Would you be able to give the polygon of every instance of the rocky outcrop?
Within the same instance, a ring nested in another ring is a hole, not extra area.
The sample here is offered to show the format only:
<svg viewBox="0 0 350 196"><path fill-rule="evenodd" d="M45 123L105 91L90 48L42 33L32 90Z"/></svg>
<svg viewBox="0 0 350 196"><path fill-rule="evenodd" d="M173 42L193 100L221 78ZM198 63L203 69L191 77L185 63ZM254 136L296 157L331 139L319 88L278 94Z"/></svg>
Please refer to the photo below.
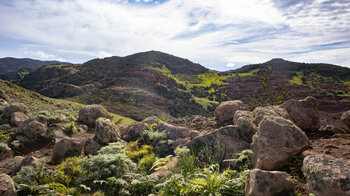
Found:
<svg viewBox="0 0 350 196"><path fill-rule="evenodd" d="M193 148L197 148L206 147L215 151L215 152L221 154L216 154L222 159L228 159L233 157L238 153L245 149L249 149L250 145L249 141L243 140L241 136L245 130L237 126L230 125L225 127L218 129L208 134L198 137L194 138L194 139L185 145L190 149Z"/></svg>
<svg viewBox="0 0 350 196"><path fill-rule="evenodd" d="M236 125L237 125L237 120L242 117L243 118L245 118L251 120L253 115L253 113L251 111L237 110L234 115L233 118L233 124Z"/></svg>
<svg viewBox="0 0 350 196"><path fill-rule="evenodd" d="M19 128L18 126L17 136L16 138L23 144L25 145L30 144L44 140L47 132L47 128L46 125L40 122L35 118L31 117L20 124Z"/></svg>
<svg viewBox="0 0 350 196"><path fill-rule="evenodd" d="M254 109L252 113L253 123L258 126L261 121L262 121L264 117L269 116L281 117L287 119L288 119L288 114L286 110L285 109L278 106L268 106L266 107L258 107Z"/></svg>
<svg viewBox="0 0 350 196"><path fill-rule="evenodd" d="M83 124L87 125L94 128L96 120L101 117L106 118L110 118L110 116L108 112L103 106L99 105L87 105L79 111L79 121Z"/></svg>
<svg viewBox="0 0 350 196"><path fill-rule="evenodd" d="M341 121L346 125L349 130L350 128L350 110L348 111L343 113L341 117Z"/></svg>
<svg viewBox="0 0 350 196"><path fill-rule="evenodd" d="M350 162L346 160L340 159L335 158L331 156L323 154L319 154L317 155L312 155L308 156L304 159L302 168L305 178L306 176L308 186L311 192L319 196L326 196L333 195L342 196L346 196L350 195Z"/></svg>
<svg viewBox="0 0 350 196"><path fill-rule="evenodd" d="M253 140L251 147L255 155L255 164L257 168L265 170L274 170L280 168L286 164L293 156L298 154L302 152L308 145L308 139L304 132L292 122L283 118L279 117L268 116L263 119L259 125L257 133L254 135Z"/></svg>
<svg viewBox="0 0 350 196"><path fill-rule="evenodd" d="M246 109L246 107L242 101L238 100L233 100L235 101L226 101L221 103L215 110L215 117L219 125L225 125L232 124L232 120L236 111L238 110L242 110Z"/></svg>
<svg viewBox="0 0 350 196"><path fill-rule="evenodd" d="M96 128L95 137L94 139L98 142L102 144L109 144L107 143L118 141L119 137L120 139L120 134L118 129L116 125L112 123L109 119L103 118L98 118L96 122Z"/></svg>
<svg viewBox="0 0 350 196"><path fill-rule="evenodd" d="M313 97L309 96L303 100L297 100L291 99L282 104L280 107L285 109L287 111L288 115L288 119L289 119L300 128L304 131L314 131L319 130L320 126L320 119L318 109L318 100Z"/></svg>
<svg viewBox="0 0 350 196"><path fill-rule="evenodd" d="M8 158L11 158L13 156L13 152L12 152L11 148L10 148L6 145L4 143L0 143L0 161L4 160Z"/></svg>
<svg viewBox="0 0 350 196"><path fill-rule="evenodd" d="M93 139L91 138L87 140L84 145L84 153L85 155L89 155L89 154L93 155L97 154L98 150L100 150L103 146Z"/></svg>
<svg viewBox="0 0 350 196"><path fill-rule="evenodd" d="M0 195L3 196L16 196L16 192L15 188L14 183L11 177L6 174L2 173L1 175L0 173Z"/></svg>
<svg viewBox="0 0 350 196"><path fill-rule="evenodd" d="M289 174L285 172L275 171L264 171L259 169L255 169L251 171L248 183L247 182L245 193L246 191L246 196L254 196L285 195L289 195L293 190L293 183Z"/></svg>
<svg viewBox="0 0 350 196"><path fill-rule="evenodd" d="M25 114L29 113L29 108L25 105L21 103L12 103L14 104L7 105L4 109L3 113L3 117L8 118L10 118L13 113L17 112L21 112Z"/></svg>
<svg viewBox="0 0 350 196"><path fill-rule="evenodd" d="M52 157L52 162L56 164L58 164L60 163L68 157L79 156L82 154L84 145L84 141L80 140L76 138L64 137L66 138L61 139L55 142L54 149Z"/></svg>
<svg viewBox="0 0 350 196"><path fill-rule="evenodd" d="M27 115L23 114L25 113L19 112L15 112L11 115L10 120L10 121L12 125L17 127L24 121L28 119Z"/></svg>

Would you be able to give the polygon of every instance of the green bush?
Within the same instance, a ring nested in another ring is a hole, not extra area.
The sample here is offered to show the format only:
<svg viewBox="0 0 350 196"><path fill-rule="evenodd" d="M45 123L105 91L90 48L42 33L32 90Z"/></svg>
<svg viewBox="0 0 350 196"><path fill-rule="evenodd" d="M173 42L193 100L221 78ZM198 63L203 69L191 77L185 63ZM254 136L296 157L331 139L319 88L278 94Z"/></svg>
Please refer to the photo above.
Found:
<svg viewBox="0 0 350 196"><path fill-rule="evenodd" d="M70 157L68 158L56 167L56 181L61 183L68 187L76 186L78 185L78 181L83 175L83 173L81 165L81 159L78 157Z"/></svg>
<svg viewBox="0 0 350 196"><path fill-rule="evenodd" d="M46 121L49 125L54 123L58 123L61 122L66 121L66 117L65 116L51 113L48 111L40 111L37 116L40 122L41 121Z"/></svg>
<svg viewBox="0 0 350 196"><path fill-rule="evenodd" d="M71 121L70 123L65 126L65 128L64 132L67 134L72 134L77 133L77 129L76 129L74 121Z"/></svg>
<svg viewBox="0 0 350 196"><path fill-rule="evenodd" d="M177 147L174 152L175 154L178 158L177 170L185 176L192 174L195 172L196 168L196 159L194 154L190 154L190 150L186 147L180 148L181 147Z"/></svg>
<svg viewBox="0 0 350 196"><path fill-rule="evenodd" d="M0 130L7 130L11 128L12 127L8 124L3 124L1 125L0 126Z"/></svg>
<svg viewBox="0 0 350 196"><path fill-rule="evenodd" d="M138 163L137 167L139 171L144 172L148 174L152 172L152 169L151 169L153 165L157 160L158 159L154 153L150 153L152 154L148 154L143 157Z"/></svg>
<svg viewBox="0 0 350 196"><path fill-rule="evenodd" d="M128 177L129 185L127 189L131 195L139 196L140 195L144 195L157 194L157 190L155 187L158 182L159 184L159 180L157 176L155 175L144 175L146 176L139 174L130 174L125 177Z"/></svg>
<svg viewBox="0 0 350 196"><path fill-rule="evenodd" d="M138 142L139 141L132 141L134 142L130 142L126 147L126 153L129 158L136 162L143 158L145 156L151 153L152 153L153 147L150 145L142 145L140 149Z"/></svg>

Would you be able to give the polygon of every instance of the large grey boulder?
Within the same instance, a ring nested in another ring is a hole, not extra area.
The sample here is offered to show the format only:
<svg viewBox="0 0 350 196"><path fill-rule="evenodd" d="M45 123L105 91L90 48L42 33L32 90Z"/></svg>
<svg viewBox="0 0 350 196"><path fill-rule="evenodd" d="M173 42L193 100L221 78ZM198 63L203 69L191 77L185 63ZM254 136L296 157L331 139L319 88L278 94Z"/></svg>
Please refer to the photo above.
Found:
<svg viewBox="0 0 350 196"><path fill-rule="evenodd" d="M250 111L241 110L237 110L234 115L233 118L233 124L235 125L237 124L237 120L242 117L243 118L247 119L248 120L252 121L252 119L253 113Z"/></svg>
<svg viewBox="0 0 350 196"><path fill-rule="evenodd" d="M18 169L20 166L22 162L25 158L26 157L18 156L14 156L16 157L9 158L4 160L0 162L0 173L5 173L11 176L15 175L17 173Z"/></svg>
<svg viewBox="0 0 350 196"><path fill-rule="evenodd" d="M40 122L35 118L32 117L24 121L19 125L16 138L24 145L42 141L42 140L46 139L47 128L46 125Z"/></svg>
<svg viewBox="0 0 350 196"><path fill-rule="evenodd" d="M158 125L160 124L161 120L157 117L149 117L140 122L135 122L127 125L123 125L119 127L121 138L126 141L135 141L139 139L141 134L146 130L149 128L146 126L149 126L156 123Z"/></svg>
<svg viewBox="0 0 350 196"><path fill-rule="evenodd" d="M293 183L291 177L288 173L284 172L276 171L264 171L259 169L255 169L251 171L248 183L247 184L245 192L246 192L246 196L264 196L285 195L289 195L293 190Z"/></svg>
<svg viewBox="0 0 350 196"><path fill-rule="evenodd" d="M243 140L241 136L244 131L245 130L237 126L229 125L228 126L218 129L208 134L197 137L192 140L185 145L190 149L194 149L204 147L215 150L216 153L221 153L215 155L223 159L230 159L243 150L251 148L250 147L249 139L248 141Z"/></svg>
<svg viewBox="0 0 350 196"><path fill-rule="evenodd" d="M25 114L29 113L29 108L25 105L21 103L15 103L5 106L3 113L3 117L8 118L10 118L13 113L17 112L21 112Z"/></svg>
<svg viewBox="0 0 350 196"><path fill-rule="evenodd" d="M21 112L15 112L11 115L10 120L10 121L12 125L17 127L23 122L28 119L28 116Z"/></svg>
<svg viewBox="0 0 350 196"><path fill-rule="evenodd" d="M341 117L341 121L346 125L349 130L350 128L350 110L348 111L343 113Z"/></svg>
<svg viewBox="0 0 350 196"><path fill-rule="evenodd" d="M313 97L310 96L302 100L296 100L292 99L287 101L281 105L279 106L287 111L288 115L288 119L289 119L300 128L304 131L314 131L319 130L320 126L320 119L318 109L318 100Z"/></svg>
<svg viewBox="0 0 350 196"><path fill-rule="evenodd" d="M273 170L278 169L284 166L293 156L298 154L302 152L308 145L308 139L304 132L291 121L280 117L268 116L263 119L259 125L257 133L254 135L253 140L251 147L255 155L255 162L256 168L267 170Z"/></svg>
<svg viewBox="0 0 350 196"><path fill-rule="evenodd" d="M279 106L268 106L264 107L258 107L254 109L252 113L253 123L258 126L261 121L262 121L264 117L269 116L281 117L287 119L288 119L288 115L287 111Z"/></svg>
<svg viewBox="0 0 350 196"><path fill-rule="evenodd" d="M85 155L89 155L89 154L93 155L97 154L98 150L100 150L103 146L100 144L95 140L91 138L87 140L86 141L84 145L84 153Z"/></svg>
<svg viewBox="0 0 350 196"><path fill-rule="evenodd" d="M0 106L4 106L8 105L8 102L5 100L0 98Z"/></svg>
<svg viewBox="0 0 350 196"><path fill-rule="evenodd" d="M94 127L95 125L96 120L101 117L106 118L110 118L110 116L108 112L103 106L99 105L87 105L79 111L79 121L82 123L91 127Z"/></svg>
<svg viewBox="0 0 350 196"><path fill-rule="evenodd" d="M6 93L2 90L0 88L0 99L6 100L7 98Z"/></svg>
<svg viewBox="0 0 350 196"><path fill-rule="evenodd" d="M165 132L167 136L167 138L172 140L176 140L180 138L189 138L191 133L190 134L190 130L184 127L176 126L166 123L161 123L157 128L156 130L159 132Z"/></svg>
<svg viewBox="0 0 350 196"><path fill-rule="evenodd" d="M84 141L77 138L74 138L66 137L62 139L60 139L55 143L52 157L52 161L54 164L58 164L60 163L68 157L79 156L81 156L83 151L84 143Z"/></svg>
<svg viewBox="0 0 350 196"><path fill-rule="evenodd" d="M223 125L232 124L232 120L236 111L239 110L245 110L246 108L246 107L242 101L238 100L233 100L235 101L227 101L223 102L216 108L214 113L215 115L215 117L219 125Z"/></svg>
<svg viewBox="0 0 350 196"><path fill-rule="evenodd" d="M2 173L0 175L0 195L3 196L16 196L16 192L15 188L14 183L11 177L6 174Z"/></svg>
<svg viewBox="0 0 350 196"><path fill-rule="evenodd" d="M310 191L318 196L328 196L332 195L341 196L350 196L350 162L346 160L340 159L335 158L331 156L323 154L318 154L316 155L311 155L304 158L302 170L307 180L308 188L309 186Z"/></svg>
<svg viewBox="0 0 350 196"><path fill-rule="evenodd" d="M116 125L112 123L109 119L103 118L98 118L96 121L96 125L95 140L100 143L103 144L109 144L107 143L118 141L119 137L120 139L120 134L118 129Z"/></svg>

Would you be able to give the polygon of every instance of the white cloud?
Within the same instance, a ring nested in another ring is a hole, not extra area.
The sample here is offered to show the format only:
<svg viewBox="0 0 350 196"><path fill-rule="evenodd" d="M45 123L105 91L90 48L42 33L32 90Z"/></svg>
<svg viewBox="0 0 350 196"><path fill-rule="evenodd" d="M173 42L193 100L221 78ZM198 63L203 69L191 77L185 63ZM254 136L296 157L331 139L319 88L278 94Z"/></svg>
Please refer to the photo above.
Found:
<svg viewBox="0 0 350 196"><path fill-rule="evenodd" d="M66 61L66 60L62 58L55 55L46 53L42 51L38 51L40 50L36 51L24 51L24 55L25 54L31 57L32 58L43 60L51 60Z"/></svg>
<svg viewBox="0 0 350 196"><path fill-rule="evenodd" d="M318 51L314 46L338 42L350 41L348 33L350 29L350 7L344 0L333 4L328 4L323 0L308 1L308 3L295 3L279 8L273 0L194 0L190 1L180 0L171 0L153 6L147 5L128 4L126 0L78 0L74 1L66 0L55 1L37 0L28 1L24 0L13 0L10 7L0 3L0 37L6 37L16 40L23 40L27 43L41 45L51 48L50 52L70 60L70 55L82 55L82 61L90 58L112 56L123 56L138 52L150 50L158 50L189 59L215 69L227 69L229 63L239 66L243 63L259 63L278 57L294 59L305 62L315 61L314 55L322 53L323 58L318 58L323 62L334 63L350 66L347 56L342 52L338 53L333 49ZM350 48L349 43L344 46Z"/></svg>

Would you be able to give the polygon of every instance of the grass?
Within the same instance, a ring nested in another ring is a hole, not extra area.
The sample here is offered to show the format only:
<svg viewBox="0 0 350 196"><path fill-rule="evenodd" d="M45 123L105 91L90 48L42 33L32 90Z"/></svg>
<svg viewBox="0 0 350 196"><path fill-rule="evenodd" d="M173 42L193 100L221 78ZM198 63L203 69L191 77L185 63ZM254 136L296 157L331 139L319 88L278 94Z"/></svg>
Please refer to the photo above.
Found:
<svg viewBox="0 0 350 196"><path fill-rule="evenodd" d="M196 102L200 104L206 109L208 109L208 105L209 107L212 103L216 104L220 103L219 102L208 100L210 99L205 98L201 98L193 96L193 98Z"/></svg>
<svg viewBox="0 0 350 196"><path fill-rule="evenodd" d="M299 85L303 85L302 79L303 75L303 73L301 72L297 72L295 77L294 75L293 77L289 82L292 84Z"/></svg>
<svg viewBox="0 0 350 196"><path fill-rule="evenodd" d="M68 67L81 66L81 64L60 64L56 65L48 65L44 67L46 68L57 68Z"/></svg>

